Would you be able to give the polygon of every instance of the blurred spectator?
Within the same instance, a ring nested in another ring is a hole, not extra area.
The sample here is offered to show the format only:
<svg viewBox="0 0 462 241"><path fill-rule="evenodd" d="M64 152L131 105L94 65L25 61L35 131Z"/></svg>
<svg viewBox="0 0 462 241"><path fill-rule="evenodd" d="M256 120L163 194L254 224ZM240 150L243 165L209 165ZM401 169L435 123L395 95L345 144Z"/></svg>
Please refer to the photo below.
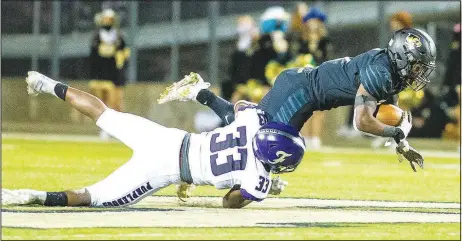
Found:
<svg viewBox="0 0 462 241"><path fill-rule="evenodd" d="M291 17L290 28L285 37L289 45L287 57L291 59L287 62L281 62L276 59L269 61L265 68L265 76L271 85L273 85L276 78L284 69L291 68L299 68L304 67L308 65L314 67L315 63L314 59L312 55L308 53L300 53L301 42L302 38L303 28L303 18L308 10L308 6L304 3L298 3Z"/></svg>
<svg viewBox="0 0 462 241"><path fill-rule="evenodd" d="M446 66L446 71L444 80L443 85L443 103L447 108L447 112L452 121L452 122L447 124L445 128L444 135L445 138L460 140L460 96L461 74L461 24L459 23L454 25L449 55Z"/></svg>
<svg viewBox="0 0 462 241"><path fill-rule="evenodd" d="M460 93L460 85L456 86L456 91L459 103L453 108L449 108L448 114L449 116L452 120L451 122L445 125L445 129L443 133L443 138L455 140L460 142L461 134L461 128L460 130L461 124L461 116L460 109L461 111L460 100L461 102ZM459 147L459 152L460 150L460 145Z"/></svg>
<svg viewBox="0 0 462 241"><path fill-rule="evenodd" d="M230 74L229 72L230 79L222 83L222 97L227 100L231 100L232 93L235 91L238 84L246 84L250 77L250 71L251 59L256 47L256 42L258 38L258 29L253 18L249 15L245 15L239 17L237 21L237 29L238 39L236 48L231 57L230 70ZM241 98L248 99L243 97Z"/></svg>
<svg viewBox="0 0 462 241"><path fill-rule="evenodd" d="M409 12L405 11L400 11L395 13L390 17L389 21L389 25L390 33L392 33L403 28L411 28L413 25L413 20L412 16Z"/></svg>
<svg viewBox="0 0 462 241"><path fill-rule="evenodd" d="M328 38L325 23L327 19L327 15L318 8L312 6L307 13L303 17L303 21L302 32L300 40L300 48L297 55L310 54L314 57L314 62L319 65L332 58L333 46L330 39ZM307 147L317 149L322 146L321 140L321 136L325 113L322 111L315 111L310 119L306 122L301 131L302 135L307 139Z"/></svg>
<svg viewBox="0 0 462 241"><path fill-rule="evenodd" d="M452 37L449 56L446 63L446 71L443 83L443 92L445 96L444 100L450 108L458 104L458 99L456 90L457 86L460 86L461 82L461 32L461 27L460 22L454 26Z"/></svg>
<svg viewBox="0 0 462 241"><path fill-rule="evenodd" d="M291 16L290 27L288 35L288 37L290 45L289 47L290 51L294 56L298 54L300 49L301 36L303 31L304 24L303 21L303 17L305 16L309 9L307 4L303 2L299 2L296 6Z"/></svg>
<svg viewBox="0 0 462 241"><path fill-rule="evenodd" d="M130 50L126 45L125 41L119 29L117 14L111 9L106 9L95 15L95 22L97 29L93 37L91 46L90 63L90 72L92 80L89 84L93 94L99 98L110 107L118 111L122 111L123 107L123 91L126 83L124 67L127 60L130 54ZM108 138L107 133L101 132L101 138L105 139Z"/></svg>
<svg viewBox="0 0 462 241"><path fill-rule="evenodd" d="M247 90L237 93L236 90L239 86L247 86L246 84L250 77L250 71L251 59L256 47L256 45L258 38L258 29L254 20L250 15L242 15L237 20L237 29L238 39L236 44L236 48L231 56L229 74L229 78L221 83L221 93L223 98L234 103L238 100L243 99L248 100L250 99L247 93ZM203 132L212 130L224 124L220 118L211 110L207 110L203 111L199 111L194 118L194 124L196 132Z"/></svg>
<svg viewBox="0 0 462 241"><path fill-rule="evenodd" d="M240 85L233 96L233 100L243 99L240 96L248 96L249 100L255 102L259 102L263 96L267 93L270 87L270 83L265 75L265 70L268 63L273 60L285 65L291 58L288 48L288 42L286 38L286 33L288 29L289 15L282 7L275 6L267 9L262 15L260 21L260 37L257 42L257 48L251 59L250 78L245 85Z"/></svg>
<svg viewBox="0 0 462 241"><path fill-rule="evenodd" d="M432 94L428 88L424 90L424 97L421 103L416 107L411 108L413 128L411 130L408 136L410 137L429 138L441 138L444 129L446 124L449 120L449 117L445 111L445 107L441 105L442 102L436 96Z"/></svg>
<svg viewBox="0 0 462 241"><path fill-rule="evenodd" d="M313 6L305 15L303 19L304 24L302 30L301 43L299 53L305 54L309 53L313 55L317 64L319 65L328 60L332 58L333 46L331 41L327 35L328 33L325 24L328 16L319 9Z"/></svg>
<svg viewBox="0 0 462 241"><path fill-rule="evenodd" d="M450 53L447 61L447 65L445 77L443 84L443 88L442 95L435 96L428 90L425 91L422 101L417 107L411 107L413 118L413 128L408 136L415 137L439 138L443 137L458 140L460 139L460 84L461 80L460 37L460 24L455 24L453 33Z"/></svg>

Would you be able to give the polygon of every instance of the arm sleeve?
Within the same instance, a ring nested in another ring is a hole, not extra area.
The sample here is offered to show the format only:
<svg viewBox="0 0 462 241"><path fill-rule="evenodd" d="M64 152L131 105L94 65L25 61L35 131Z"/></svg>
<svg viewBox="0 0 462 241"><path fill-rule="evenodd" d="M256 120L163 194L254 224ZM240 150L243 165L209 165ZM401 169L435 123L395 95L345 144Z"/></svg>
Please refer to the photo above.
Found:
<svg viewBox="0 0 462 241"><path fill-rule="evenodd" d="M359 74L360 80L364 87L367 92L371 95L378 100L385 100L389 98L392 92L392 88L391 75L385 67L376 65L369 65L362 69L361 69Z"/></svg>
<svg viewBox="0 0 462 241"><path fill-rule="evenodd" d="M207 106L215 112L225 123L227 125L233 122L235 118L234 111L234 105L229 102L216 95L211 91L206 89L201 89L203 90L200 90L196 98L197 101L202 104Z"/></svg>
<svg viewBox="0 0 462 241"><path fill-rule="evenodd" d="M246 170L241 173L242 176L240 177L241 181L240 191L243 198L250 200L259 202L263 200L267 197L272 184L270 173L266 171L261 163L257 160L253 159L253 162L257 162L256 165L254 163L250 163L246 164L252 166L247 167Z"/></svg>
<svg viewBox="0 0 462 241"><path fill-rule="evenodd" d="M243 181L242 180L240 191L243 198L248 200L260 202L266 198L271 187L271 183L272 181L270 177L266 175L257 175L247 179Z"/></svg>

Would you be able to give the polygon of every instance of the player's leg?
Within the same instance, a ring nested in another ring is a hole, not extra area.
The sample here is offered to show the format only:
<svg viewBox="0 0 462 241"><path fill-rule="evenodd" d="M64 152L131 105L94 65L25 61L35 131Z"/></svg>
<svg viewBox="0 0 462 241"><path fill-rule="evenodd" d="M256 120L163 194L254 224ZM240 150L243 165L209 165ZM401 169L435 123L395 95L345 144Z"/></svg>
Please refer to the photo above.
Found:
<svg viewBox="0 0 462 241"><path fill-rule="evenodd" d="M148 196L162 188L172 184L180 182L179 166L179 162L172 161L171 157L176 156L173 154L166 158L163 162L152 160L157 157L148 152L135 152L131 159L103 180L95 184L79 190L70 190L58 192L49 192L25 189L17 190L10 190L2 189L2 205L22 205L35 204L47 206L78 206L101 207L119 207L133 204Z"/></svg>
<svg viewBox="0 0 462 241"><path fill-rule="evenodd" d="M101 100L94 96L90 94L68 86L60 82L54 80L37 72L33 71L29 71L26 80L28 84L28 91L30 95L37 95L40 93L45 93L53 95L69 103L76 109L80 112L87 116L96 121L107 108L107 107Z"/></svg>
<svg viewBox="0 0 462 241"><path fill-rule="evenodd" d="M285 70L278 75L275 81L274 85L258 104L260 108L268 114L269 120L289 124L300 130L312 114L317 105L315 96L312 89L307 87L311 85L310 78L307 73L312 70L308 68L291 68Z"/></svg>
<svg viewBox="0 0 462 241"><path fill-rule="evenodd" d="M68 86L57 81L51 79L35 71L29 71L29 76L26 80L28 84L28 92L31 94L46 93L54 95L59 98L64 100L69 103L80 112L93 119L100 128L119 140L132 149L141 148L152 144L152 138L162 136L166 136L164 131L170 129L164 127L144 118L131 114L118 112L109 108L98 98L90 94ZM186 132L178 130L169 135L179 136L183 137Z"/></svg>
<svg viewBox="0 0 462 241"><path fill-rule="evenodd" d="M36 204L46 206L90 206L91 202L91 197L89 193L86 189L76 190L69 190L58 192L50 192L27 189L11 190L6 189L2 189L2 205L25 205Z"/></svg>
<svg viewBox="0 0 462 241"><path fill-rule="evenodd" d="M108 108L101 100L94 96L90 94L71 87L67 87L64 100L72 105L76 109L83 114L91 118L92 120L97 121L100 116Z"/></svg>
<svg viewBox="0 0 462 241"><path fill-rule="evenodd" d="M2 190L2 204L39 204L47 206L123 206L132 204L160 189L171 184L180 184L179 156L182 143L186 132L178 129L164 127L148 120L140 117L107 109L100 117L97 122L99 126L111 133L115 133L120 139L135 151L130 160L105 179L84 189L58 192L47 192L31 190L18 190L12 191Z"/></svg>

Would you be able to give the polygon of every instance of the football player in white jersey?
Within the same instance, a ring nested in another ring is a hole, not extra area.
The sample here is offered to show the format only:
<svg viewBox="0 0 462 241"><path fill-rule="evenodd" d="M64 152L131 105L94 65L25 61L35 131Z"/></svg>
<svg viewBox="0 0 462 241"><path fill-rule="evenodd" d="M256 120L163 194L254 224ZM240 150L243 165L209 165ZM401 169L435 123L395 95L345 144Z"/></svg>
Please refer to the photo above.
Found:
<svg viewBox="0 0 462 241"><path fill-rule="evenodd" d="M199 134L190 133L176 128L168 128L141 117L127 113L118 112L109 108L100 100L94 96L51 79L35 71L30 71L26 79L29 95L36 95L42 93L51 94L69 103L76 109L95 121L97 126L122 142L134 151L131 159L103 180L97 183L79 190L69 190L57 192L49 192L26 189L14 190L2 189L2 205L37 204L47 206L79 206L102 207L119 207L133 204L161 189L172 184L188 183L198 185L212 185L219 189L231 189L223 198L223 208L241 208L253 201L260 201L266 198L268 194L279 194L288 183L276 178L271 181L271 173L280 173L293 171L300 162L304 154L305 144L298 131L289 126L278 123L267 122L265 114L254 105L242 101L231 111L236 116L230 117L228 112L230 104L206 89L210 84L205 82L196 74L192 74L168 89L169 95L187 92L190 98L212 105L212 109L224 119L235 119L230 124L222 128L218 128L213 131Z"/></svg>

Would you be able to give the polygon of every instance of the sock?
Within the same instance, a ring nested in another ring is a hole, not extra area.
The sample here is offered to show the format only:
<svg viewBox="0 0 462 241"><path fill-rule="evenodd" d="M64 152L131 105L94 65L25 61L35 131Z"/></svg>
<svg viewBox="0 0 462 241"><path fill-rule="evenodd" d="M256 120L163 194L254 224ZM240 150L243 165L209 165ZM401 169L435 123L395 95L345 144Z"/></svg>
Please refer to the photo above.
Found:
<svg viewBox="0 0 462 241"><path fill-rule="evenodd" d="M216 95L212 92L206 89L203 89L199 91L196 96L196 101L204 105L210 105L210 103L216 99Z"/></svg>
<svg viewBox="0 0 462 241"><path fill-rule="evenodd" d="M58 82L54 87L54 95L63 100L65 100L65 97L67 92L68 86L62 83Z"/></svg>
<svg viewBox="0 0 462 241"><path fill-rule="evenodd" d="M64 192L47 192L46 194L46 198L44 204L44 206L67 206L68 204L67 194Z"/></svg>
<svg viewBox="0 0 462 241"><path fill-rule="evenodd" d="M234 106L229 102L217 96L212 92L211 91L206 89L201 89L198 93L196 97L196 100L200 103L207 106L213 110L226 124L229 124L234 121Z"/></svg>

